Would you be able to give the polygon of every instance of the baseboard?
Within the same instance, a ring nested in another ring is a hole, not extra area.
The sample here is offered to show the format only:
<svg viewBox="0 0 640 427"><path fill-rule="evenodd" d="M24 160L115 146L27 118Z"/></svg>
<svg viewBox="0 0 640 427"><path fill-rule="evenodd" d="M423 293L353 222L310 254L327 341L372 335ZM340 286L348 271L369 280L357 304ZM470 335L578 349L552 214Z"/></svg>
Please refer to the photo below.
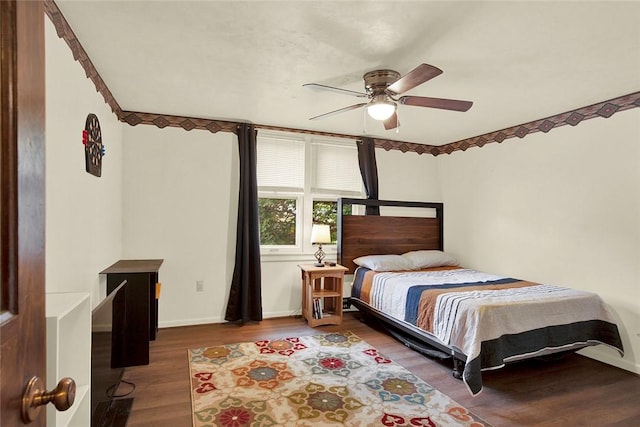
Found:
<svg viewBox="0 0 640 427"><path fill-rule="evenodd" d="M206 317L208 318L187 319L172 321L160 321L158 325L159 328L166 328L199 325L217 323L226 323L226 320L222 317ZM267 312L263 313L263 319L300 316L300 309L295 311L287 311Z"/></svg>
<svg viewBox="0 0 640 427"><path fill-rule="evenodd" d="M622 358L616 350L603 346L599 346L595 347L588 347L578 351L579 354L612 366L635 373L640 375L640 365L629 360Z"/></svg>
<svg viewBox="0 0 640 427"><path fill-rule="evenodd" d="M204 324L221 323L226 321L220 317L210 317L208 318L188 319L173 321L163 321L159 322L158 326L160 329L165 328L200 325Z"/></svg>

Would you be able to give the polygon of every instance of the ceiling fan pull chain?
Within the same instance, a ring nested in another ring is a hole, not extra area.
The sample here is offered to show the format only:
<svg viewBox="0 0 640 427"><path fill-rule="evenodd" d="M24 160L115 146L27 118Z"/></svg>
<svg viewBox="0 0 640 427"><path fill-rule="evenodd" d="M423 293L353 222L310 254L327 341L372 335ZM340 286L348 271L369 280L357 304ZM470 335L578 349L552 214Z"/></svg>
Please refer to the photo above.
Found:
<svg viewBox="0 0 640 427"><path fill-rule="evenodd" d="M367 119L367 113L365 108L363 111L363 134L365 134L367 133L366 129Z"/></svg>

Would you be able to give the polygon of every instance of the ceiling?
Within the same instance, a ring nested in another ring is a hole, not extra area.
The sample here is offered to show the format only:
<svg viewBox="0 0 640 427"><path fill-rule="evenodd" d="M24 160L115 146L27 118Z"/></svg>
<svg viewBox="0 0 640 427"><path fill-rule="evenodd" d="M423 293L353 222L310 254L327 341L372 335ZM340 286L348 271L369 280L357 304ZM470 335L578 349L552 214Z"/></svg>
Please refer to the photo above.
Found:
<svg viewBox="0 0 640 427"><path fill-rule="evenodd" d="M55 1L122 110L236 121L249 121L258 124L441 145L640 91L640 1L491 1L169 1ZM363 73L388 67L404 75L422 62L439 67L444 73L405 93L411 95L468 100L475 103L467 113L402 105L398 107L399 130L387 130L359 109L310 122L310 117L361 102L360 98L302 87L306 83L316 83L363 92Z"/></svg>

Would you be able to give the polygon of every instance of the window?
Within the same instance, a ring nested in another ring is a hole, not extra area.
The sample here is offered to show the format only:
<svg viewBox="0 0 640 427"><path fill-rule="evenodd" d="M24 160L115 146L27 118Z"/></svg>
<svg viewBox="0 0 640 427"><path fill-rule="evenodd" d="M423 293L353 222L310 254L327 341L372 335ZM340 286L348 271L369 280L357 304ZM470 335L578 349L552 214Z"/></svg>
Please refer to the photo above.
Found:
<svg viewBox="0 0 640 427"><path fill-rule="evenodd" d="M313 204L312 223L325 224L330 225L331 240L332 244L336 244L337 240L337 201L326 201L314 200ZM343 205L343 213L348 215L352 213L352 205Z"/></svg>
<svg viewBox="0 0 640 427"><path fill-rule="evenodd" d="M329 224L331 228L332 243L337 241L337 198L342 197L363 197L363 186L358 165L357 149L354 143L312 136L268 133L259 133L257 144L257 170L260 230L260 242L263 253L312 253L314 249L309 241L312 223ZM326 250L333 251L330 245Z"/></svg>
<svg viewBox="0 0 640 427"><path fill-rule="evenodd" d="M265 245L295 246L296 242L296 224L297 198L291 198L259 197L259 204L260 232L261 244Z"/></svg>

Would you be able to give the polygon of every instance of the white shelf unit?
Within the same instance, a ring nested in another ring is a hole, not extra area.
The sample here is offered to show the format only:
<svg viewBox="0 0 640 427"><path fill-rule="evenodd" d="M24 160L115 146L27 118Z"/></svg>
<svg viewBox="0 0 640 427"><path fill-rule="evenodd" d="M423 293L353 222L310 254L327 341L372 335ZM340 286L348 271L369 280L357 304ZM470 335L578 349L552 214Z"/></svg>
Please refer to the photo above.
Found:
<svg viewBox="0 0 640 427"><path fill-rule="evenodd" d="M89 293L46 293L47 374L46 385L47 390L54 389L59 380L65 377L74 379L76 386L76 394L74 404L66 411L58 412L52 404L47 405L47 427L86 427L90 425L91 417L90 387L91 377L91 305Z"/></svg>

